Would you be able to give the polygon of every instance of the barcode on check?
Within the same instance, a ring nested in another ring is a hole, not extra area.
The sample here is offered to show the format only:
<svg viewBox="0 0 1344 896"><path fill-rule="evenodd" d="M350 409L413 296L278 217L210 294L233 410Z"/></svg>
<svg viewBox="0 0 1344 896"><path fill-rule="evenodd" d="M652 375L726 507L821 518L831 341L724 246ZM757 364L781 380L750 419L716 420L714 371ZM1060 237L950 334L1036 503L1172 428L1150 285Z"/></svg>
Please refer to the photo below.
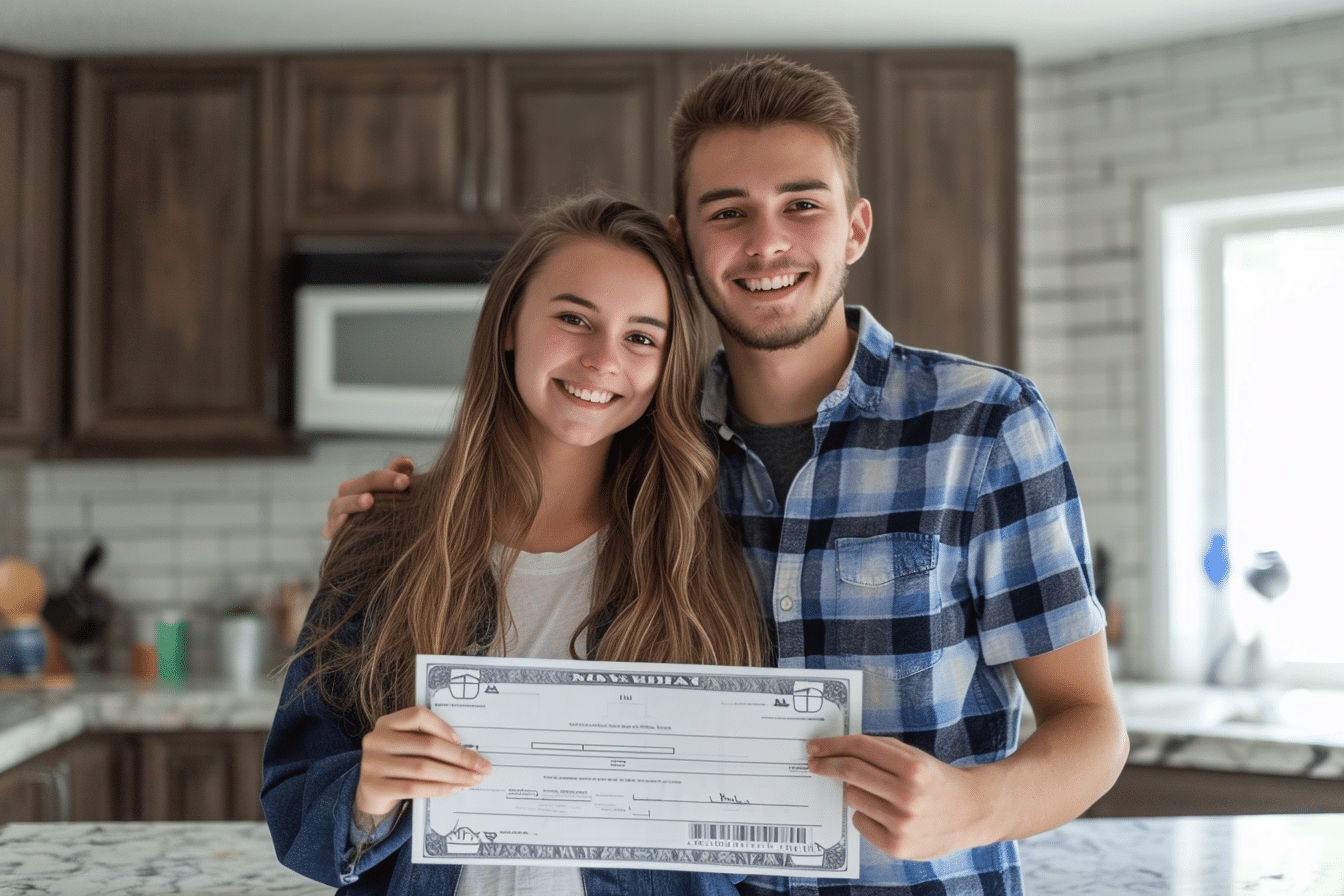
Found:
<svg viewBox="0 0 1344 896"><path fill-rule="evenodd" d="M689 828L689 838L694 841L703 840L728 841L740 843L803 844L810 843L807 827L703 823L690 823Z"/></svg>

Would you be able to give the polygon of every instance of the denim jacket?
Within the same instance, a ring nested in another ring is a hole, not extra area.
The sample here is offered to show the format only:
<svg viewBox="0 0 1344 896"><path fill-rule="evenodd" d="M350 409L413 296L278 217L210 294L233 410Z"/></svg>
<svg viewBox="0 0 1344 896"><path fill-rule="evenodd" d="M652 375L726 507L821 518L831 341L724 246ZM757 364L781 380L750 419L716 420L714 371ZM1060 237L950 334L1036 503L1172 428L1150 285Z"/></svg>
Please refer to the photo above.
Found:
<svg viewBox="0 0 1344 896"><path fill-rule="evenodd" d="M411 863L411 812L403 812L389 835L357 856L350 844L351 812L359 774L362 732L334 714L313 690L295 691L311 666L304 657L290 666L279 706L265 747L262 804L279 861L298 873L349 894L454 894L462 866ZM744 876L640 869L581 869L585 896L736 896L735 884Z"/></svg>

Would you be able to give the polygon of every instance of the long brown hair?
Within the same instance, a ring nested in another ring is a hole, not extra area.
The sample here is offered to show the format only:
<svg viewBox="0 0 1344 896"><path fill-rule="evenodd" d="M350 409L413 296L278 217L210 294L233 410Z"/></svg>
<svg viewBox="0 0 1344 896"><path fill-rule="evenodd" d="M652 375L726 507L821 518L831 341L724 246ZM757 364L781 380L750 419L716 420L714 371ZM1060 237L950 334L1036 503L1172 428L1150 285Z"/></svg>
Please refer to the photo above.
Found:
<svg viewBox="0 0 1344 896"><path fill-rule="evenodd" d="M834 148L844 176L847 203L851 211L859 198L858 177L859 119L847 92L831 74L777 55L749 57L731 65L718 68L683 96L672 118L671 139L674 161L675 215L685 227L687 176L690 155L701 136L709 131L728 126L756 128L785 123L808 124L821 130Z"/></svg>
<svg viewBox="0 0 1344 896"><path fill-rule="evenodd" d="M661 381L645 415L614 438L604 469L609 521L601 537L589 614L569 643L572 657L579 634L586 631L590 660L760 665L763 659L760 611L741 549L716 503L717 462L698 412L704 333L676 250L657 216L631 204L598 194L565 201L533 218L494 271L483 303L457 423L431 470L415 477L407 493L379 495L374 508L345 522L322 564L320 595L308 622L302 649L313 665L305 684L366 730L379 716L413 704L415 654L501 655L511 622L501 591L518 551L498 552L496 544L519 544L541 505L541 474L528 434L529 412L519 396L505 342L527 283L548 255L569 240L592 239L635 250L652 260L667 281L671 312Z"/></svg>

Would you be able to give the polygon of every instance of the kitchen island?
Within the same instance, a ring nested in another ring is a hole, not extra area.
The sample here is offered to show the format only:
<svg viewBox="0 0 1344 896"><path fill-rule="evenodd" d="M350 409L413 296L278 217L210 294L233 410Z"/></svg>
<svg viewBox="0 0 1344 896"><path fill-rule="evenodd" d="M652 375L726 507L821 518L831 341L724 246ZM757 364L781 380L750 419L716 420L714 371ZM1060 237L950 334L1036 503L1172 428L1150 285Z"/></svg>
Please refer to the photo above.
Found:
<svg viewBox="0 0 1344 896"><path fill-rule="evenodd" d="M1081 819L1021 843L1027 896L1226 896L1231 893L1303 896L1340 896L1344 891L1344 814L1128 819ZM170 892L187 896L227 896L247 894L328 895L331 889L305 879L278 864L263 823L228 823L45 823L13 824L0 828L0 896L88 896L144 896Z"/></svg>

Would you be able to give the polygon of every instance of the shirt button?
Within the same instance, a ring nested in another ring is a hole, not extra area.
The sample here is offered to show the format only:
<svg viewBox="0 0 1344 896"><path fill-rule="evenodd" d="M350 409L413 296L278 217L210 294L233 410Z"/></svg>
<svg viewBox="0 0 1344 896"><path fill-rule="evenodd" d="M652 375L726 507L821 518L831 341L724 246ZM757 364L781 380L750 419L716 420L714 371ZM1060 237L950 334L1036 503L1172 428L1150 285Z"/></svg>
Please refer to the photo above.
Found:
<svg viewBox="0 0 1344 896"><path fill-rule="evenodd" d="M766 500L764 505L766 512L773 512L775 508L775 503L771 500Z"/></svg>
<svg viewBox="0 0 1344 896"><path fill-rule="evenodd" d="M784 611L790 611L793 606L793 602L791 598L785 597L779 602L780 609Z"/></svg>

